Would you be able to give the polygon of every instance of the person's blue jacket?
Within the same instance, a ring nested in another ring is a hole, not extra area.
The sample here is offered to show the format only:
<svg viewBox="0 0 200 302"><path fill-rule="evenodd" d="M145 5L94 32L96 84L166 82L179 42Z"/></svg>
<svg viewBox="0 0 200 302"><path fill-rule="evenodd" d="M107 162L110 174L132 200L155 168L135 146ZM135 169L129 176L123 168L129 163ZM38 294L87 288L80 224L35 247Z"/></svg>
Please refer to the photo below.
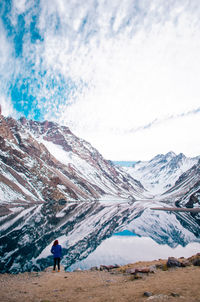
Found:
<svg viewBox="0 0 200 302"><path fill-rule="evenodd" d="M54 245L56 246L53 245L51 249L51 253L52 253L54 258L61 258L62 254L62 250L61 245L57 244L59 245Z"/></svg>

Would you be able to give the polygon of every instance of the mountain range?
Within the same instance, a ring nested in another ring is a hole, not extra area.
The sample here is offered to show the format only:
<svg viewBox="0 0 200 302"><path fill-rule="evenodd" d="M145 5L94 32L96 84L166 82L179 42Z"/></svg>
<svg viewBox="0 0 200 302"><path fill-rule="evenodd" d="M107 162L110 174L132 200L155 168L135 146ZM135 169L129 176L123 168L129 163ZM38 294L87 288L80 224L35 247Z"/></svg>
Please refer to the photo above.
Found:
<svg viewBox="0 0 200 302"><path fill-rule="evenodd" d="M134 231L141 236L147 235L159 242L164 242L167 236L169 245L180 244L185 245L189 242L199 240L200 230L200 218L198 213L168 213L156 215L150 208L155 206L199 207L200 201L200 165L199 158L186 158L183 154L177 155L172 152L157 156L149 162L137 162L134 167L123 168L104 158L101 154L86 141L75 136L68 127L49 121L40 122L28 120L24 117L18 120L0 115L0 255L0 271L15 273L22 271L39 270L43 269L51 264L50 247L54 239L58 238L63 246L63 264L66 268L77 261L85 258L90 253L105 239L115 232L126 228ZM169 214L171 220L170 227L166 226L168 219ZM156 233L152 231L155 226L152 221L156 222ZM169 241L173 236L173 242Z"/></svg>
<svg viewBox="0 0 200 302"><path fill-rule="evenodd" d="M182 174L188 170L193 166L199 162L200 156L193 158L188 158L182 153L177 155L172 151L165 154L160 154L156 156L149 161L141 161L134 163L133 167L129 167L125 169L129 174L133 176L140 181L141 181L144 187L156 195L161 194L171 188Z"/></svg>

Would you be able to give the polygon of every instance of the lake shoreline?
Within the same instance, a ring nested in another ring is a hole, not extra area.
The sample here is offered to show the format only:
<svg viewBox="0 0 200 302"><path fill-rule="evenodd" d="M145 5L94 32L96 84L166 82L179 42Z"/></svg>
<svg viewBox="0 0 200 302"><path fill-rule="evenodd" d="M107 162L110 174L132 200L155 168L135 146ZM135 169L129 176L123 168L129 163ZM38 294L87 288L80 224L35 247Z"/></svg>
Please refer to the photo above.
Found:
<svg viewBox="0 0 200 302"><path fill-rule="evenodd" d="M188 301L195 302L200 301L200 288L199 286L200 272L199 266L190 265L183 267L166 268L166 259L161 259L157 260L145 262L142 261L110 270L87 270L83 271L67 272L62 268L60 272L53 273L51 267L41 272L21 273L16 275L8 274L0 274L1 302L19 302L23 301L38 302L78 302L92 301L95 302L106 302L110 301L123 302L132 302L130 301L140 302L147 301L148 297L143 294L148 293L151 297L151 301ZM154 267L155 271L143 273L132 274L127 272L128 269L136 269L144 267ZM200 253L192 258L194 259L200 259ZM181 257L177 261L189 260Z"/></svg>

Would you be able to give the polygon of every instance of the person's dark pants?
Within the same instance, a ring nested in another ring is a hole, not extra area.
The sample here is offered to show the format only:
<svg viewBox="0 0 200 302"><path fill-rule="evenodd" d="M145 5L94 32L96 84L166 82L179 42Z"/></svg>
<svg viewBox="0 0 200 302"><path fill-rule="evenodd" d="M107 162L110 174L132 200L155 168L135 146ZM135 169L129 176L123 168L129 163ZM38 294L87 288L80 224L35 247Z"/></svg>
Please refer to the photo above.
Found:
<svg viewBox="0 0 200 302"><path fill-rule="evenodd" d="M54 258L54 265L53 270L57 269L56 268L56 264L58 266L58 270L60 270L60 260L62 259L58 258Z"/></svg>

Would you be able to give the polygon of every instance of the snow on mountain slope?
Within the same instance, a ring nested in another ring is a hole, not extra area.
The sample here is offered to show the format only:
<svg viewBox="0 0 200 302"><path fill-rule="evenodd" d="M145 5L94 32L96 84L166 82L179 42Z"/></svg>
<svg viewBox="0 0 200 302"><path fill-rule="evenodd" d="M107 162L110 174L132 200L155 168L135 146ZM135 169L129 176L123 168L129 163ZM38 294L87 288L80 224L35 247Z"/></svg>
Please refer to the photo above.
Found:
<svg viewBox="0 0 200 302"><path fill-rule="evenodd" d="M162 196L163 201L167 203L167 202L174 203L176 206L181 207L185 207L189 208L200 207L200 161L199 159L198 163L181 175L176 182L174 186L164 193ZM193 214L196 218L200 215L198 214ZM200 221L200 216L199 218L199 223Z"/></svg>
<svg viewBox="0 0 200 302"><path fill-rule="evenodd" d="M63 264L68 267L77 261L85 258L91 252L105 239L130 224L140 234L153 237L157 242L167 240L168 244L173 244L168 238L172 237L175 243L186 244L199 238L200 218L189 213L177 213L172 216L168 213L152 215L150 207L156 203L149 199L152 195L146 191L139 181L135 179L122 168L114 166L111 162L104 159L99 152L88 143L77 137L66 127L47 121L42 123L28 120L22 118L18 121L0 116L0 253L0 271L13 273L29 270L40 270L52 264L52 260L49 254L49 248L55 238L60 238L63 244ZM199 168L197 164L182 175L173 187L164 194L156 205L162 206L166 204L174 205L177 201L179 206L191 204L195 207L199 201ZM188 163L182 155L177 159L175 155L169 153L168 155L155 158L149 171L160 172L160 176L168 180L178 174L177 169L178 164L185 169ZM146 180L150 179L146 169ZM139 168L145 171L145 166ZM162 160L166 167L162 166Z"/></svg>
<svg viewBox="0 0 200 302"><path fill-rule="evenodd" d="M42 123L34 121L29 121L22 117L18 122L11 118L5 118L0 114L0 187L1 191L0 198L1 202L41 202L52 199L81 200L96 199L105 194L122 197L132 196L132 198L141 199L148 195L142 185L128 174L104 159L98 151L85 141L75 136L67 127L61 126L55 123L46 121Z"/></svg>
<svg viewBox="0 0 200 302"><path fill-rule="evenodd" d="M156 195L160 194L164 192L174 185L179 176L189 169L198 162L199 157L193 158L187 158L184 154L180 153L181 154L177 155L173 152L168 152L166 155L160 154L155 157L149 161L143 162L137 162L134 167L124 168L130 175L141 182L145 188L151 192Z"/></svg>

